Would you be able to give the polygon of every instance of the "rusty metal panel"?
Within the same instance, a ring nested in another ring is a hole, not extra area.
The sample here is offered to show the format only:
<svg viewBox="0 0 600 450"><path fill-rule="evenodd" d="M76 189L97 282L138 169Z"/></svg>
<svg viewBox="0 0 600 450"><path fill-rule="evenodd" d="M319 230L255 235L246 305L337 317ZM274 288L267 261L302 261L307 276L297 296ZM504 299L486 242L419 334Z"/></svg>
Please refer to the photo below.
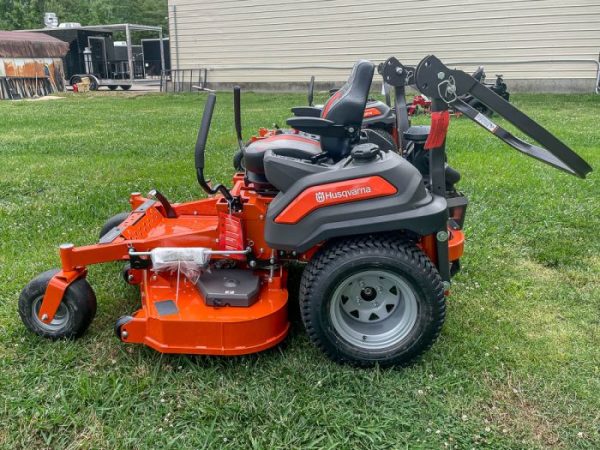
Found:
<svg viewBox="0 0 600 450"><path fill-rule="evenodd" d="M45 78L49 77L48 69L43 59L23 58L13 58L11 59L7 58L4 65L5 69L5 76L12 78Z"/></svg>
<svg viewBox="0 0 600 450"><path fill-rule="evenodd" d="M46 95L56 92L61 92L65 91L63 62L61 58L0 58L0 99L5 98L11 99Z"/></svg>

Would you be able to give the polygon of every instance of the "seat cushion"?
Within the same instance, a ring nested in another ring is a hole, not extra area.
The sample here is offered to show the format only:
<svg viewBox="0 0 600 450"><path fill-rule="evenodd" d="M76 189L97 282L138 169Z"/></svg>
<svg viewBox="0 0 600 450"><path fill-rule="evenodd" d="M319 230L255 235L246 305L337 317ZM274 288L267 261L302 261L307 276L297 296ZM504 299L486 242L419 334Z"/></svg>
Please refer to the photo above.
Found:
<svg viewBox="0 0 600 450"><path fill-rule="evenodd" d="M244 160L247 171L256 174L264 175L264 155L267 150L274 150L278 155L302 159L308 159L322 152L321 148L320 141L305 135L295 134L281 134L258 140L247 146L244 151Z"/></svg>

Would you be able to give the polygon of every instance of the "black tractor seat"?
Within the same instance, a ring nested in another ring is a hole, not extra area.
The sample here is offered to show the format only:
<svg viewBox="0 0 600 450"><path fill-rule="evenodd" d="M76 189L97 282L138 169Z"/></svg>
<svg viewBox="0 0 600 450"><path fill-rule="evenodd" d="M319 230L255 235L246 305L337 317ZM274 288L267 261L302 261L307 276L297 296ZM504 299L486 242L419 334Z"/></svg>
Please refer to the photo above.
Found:
<svg viewBox="0 0 600 450"><path fill-rule="evenodd" d="M258 140L252 143L245 148L244 155L247 177L250 182L262 184L268 183L265 177L264 162L264 157L267 150L272 150L280 156L285 156L300 159L310 160L314 156L322 153L320 141L303 133L297 134L281 134Z"/></svg>
<svg viewBox="0 0 600 450"><path fill-rule="evenodd" d="M271 150L281 157L289 157L299 159L309 159L321 153L326 153L328 158L336 162L349 155L352 147L359 143L361 126L374 71L374 65L370 61L362 60L355 64L345 85L332 96L324 106L320 113L320 117L310 116L288 118L287 123L299 133L285 133L256 141L244 149L244 159L246 167L246 177L248 181L257 184L268 184L268 180L265 176L264 161L264 155L267 150ZM317 139L310 135L318 135Z"/></svg>

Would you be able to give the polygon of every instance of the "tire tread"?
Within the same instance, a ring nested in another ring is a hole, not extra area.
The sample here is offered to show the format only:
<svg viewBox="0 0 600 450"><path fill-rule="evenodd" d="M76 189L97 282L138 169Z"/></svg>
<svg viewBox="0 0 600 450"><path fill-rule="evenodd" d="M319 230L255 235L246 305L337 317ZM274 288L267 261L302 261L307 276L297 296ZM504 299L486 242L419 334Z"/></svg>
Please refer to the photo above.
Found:
<svg viewBox="0 0 600 450"><path fill-rule="evenodd" d="M31 318L31 310L33 301L45 292L49 283L52 278L59 270L53 269L42 273L27 284L21 293L18 304L19 315L27 328L34 333L42 337L54 340L63 338L70 339L74 339L83 335L88 328L96 314L97 304L95 293L85 278L80 278L74 281L67 289L64 295L63 302L68 302L71 314L73 315L70 328L59 332L52 332L39 327Z"/></svg>

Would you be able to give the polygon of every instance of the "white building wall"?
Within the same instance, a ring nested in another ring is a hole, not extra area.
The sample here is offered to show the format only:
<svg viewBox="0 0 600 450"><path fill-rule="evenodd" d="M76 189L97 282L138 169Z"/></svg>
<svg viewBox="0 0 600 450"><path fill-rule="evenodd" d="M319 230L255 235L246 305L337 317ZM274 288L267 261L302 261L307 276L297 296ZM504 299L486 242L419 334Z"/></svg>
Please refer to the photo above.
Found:
<svg viewBox="0 0 600 450"><path fill-rule="evenodd" d="M459 0L452 2L445 0L201 0L169 0L169 17L173 68L209 67L209 82L256 82L285 83L305 82L311 74L321 81L339 81L345 78L354 61L364 57L378 63L393 55L406 64L414 64L427 54L434 54L444 61L470 71L483 62L489 77L499 71L510 81L545 80L545 85L551 86L563 83L592 89L597 72L593 62L560 62L556 60L597 60L600 49L600 0L488 0ZM556 62L517 64L513 62L551 60Z"/></svg>

